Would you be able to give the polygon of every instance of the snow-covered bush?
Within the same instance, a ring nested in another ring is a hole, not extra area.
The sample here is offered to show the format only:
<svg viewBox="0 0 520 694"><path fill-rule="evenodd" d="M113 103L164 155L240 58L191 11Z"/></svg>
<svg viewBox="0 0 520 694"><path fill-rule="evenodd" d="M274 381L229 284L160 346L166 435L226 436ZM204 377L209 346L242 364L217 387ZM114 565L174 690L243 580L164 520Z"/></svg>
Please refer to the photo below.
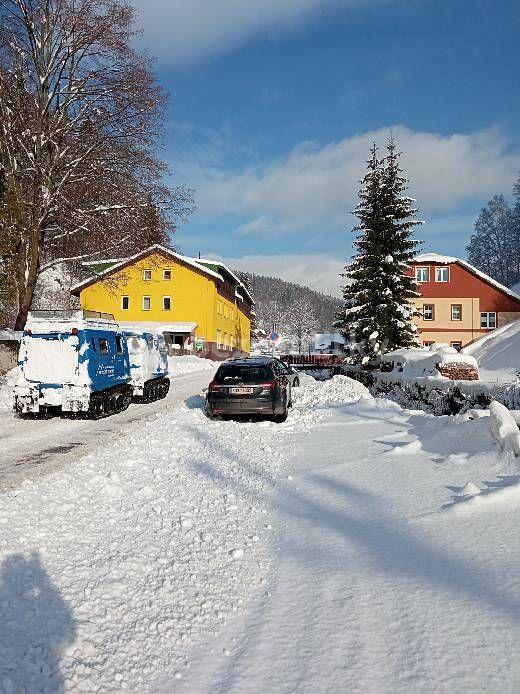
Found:
<svg viewBox="0 0 520 694"><path fill-rule="evenodd" d="M511 451L518 457L520 454L520 431L514 418L506 407L502 404L496 401L492 401L489 407L491 432L493 436L501 445L504 450Z"/></svg>
<svg viewBox="0 0 520 694"><path fill-rule="evenodd" d="M403 407L413 409L421 409L437 415L456 414L473 409L487 409L494 399L510 410L520 409L520 384L496 384L479 381L455 381L444 377L420 376L413 378L403 378L401 373L374 371L369 371L353 366L347 366L343 373L358 380L368 388L372 395L386 398L394 401Z"/></svg>

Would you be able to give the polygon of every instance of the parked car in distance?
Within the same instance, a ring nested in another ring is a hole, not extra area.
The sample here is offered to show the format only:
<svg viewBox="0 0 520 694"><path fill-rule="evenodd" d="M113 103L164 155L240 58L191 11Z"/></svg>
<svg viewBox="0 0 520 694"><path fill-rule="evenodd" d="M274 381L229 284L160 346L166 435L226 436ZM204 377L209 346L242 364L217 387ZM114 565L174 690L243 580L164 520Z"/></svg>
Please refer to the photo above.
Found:
<svg viewBox="0 0 520 694"><path fill-rule="evenodd" d="M206 411L209 417L224 416L251 415L255 414L267 416L280 423L286 420L289 408L292 404L291 393L291 386L286 369L279 360L271 357L252 357L226 361L221 365L209 386L206 398Z"/></svg>
<svg viewBox="0 0 520 694"><path fill-rule="evenodd" d="M285 374L287 377L291 385L291 388L298 387L300 386L300 379L298 371L291 366L280 360L278 360L285 370Z"/></svg>

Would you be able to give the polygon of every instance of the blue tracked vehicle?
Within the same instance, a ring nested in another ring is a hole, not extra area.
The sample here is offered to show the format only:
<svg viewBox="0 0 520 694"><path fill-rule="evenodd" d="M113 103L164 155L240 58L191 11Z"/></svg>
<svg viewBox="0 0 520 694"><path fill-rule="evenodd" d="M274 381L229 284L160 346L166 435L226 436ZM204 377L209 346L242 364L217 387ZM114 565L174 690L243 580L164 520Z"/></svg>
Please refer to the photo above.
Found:
<svg viewBox="0 0 520 694"><path fill-rule="evenodd" d="M14 388L15 410L20 416L49 416L56 412L72 413L97 419L125 410L132 401L133 390L129 356L125 334L121 331L111 315L88 311L38 311L30 313L20 346L19 361L20 378Z"/></svg>
<svg viewBox="0 0 520 694"><path fill-rule="evenodd" d="M133 392L133 402L140 403L148 403L166 397L170 387L167 349L163 335L143 332L136 330L125 330L129 353Z"/></svg>

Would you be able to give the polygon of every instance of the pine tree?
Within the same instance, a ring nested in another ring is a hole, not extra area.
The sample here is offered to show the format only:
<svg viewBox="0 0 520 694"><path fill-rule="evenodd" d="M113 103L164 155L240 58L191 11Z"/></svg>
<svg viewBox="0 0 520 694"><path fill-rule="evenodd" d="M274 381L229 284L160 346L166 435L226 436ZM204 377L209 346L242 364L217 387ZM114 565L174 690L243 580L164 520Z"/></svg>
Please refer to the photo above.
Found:
<svg viewBox="0 0 520 694"><path fill-rule="evenodd" d="M343 289L345 307L336 324L342 332L352 350L354 360L365 364L375 362L383 352L417 345L416 328L412 322L413 315L418 315L412 301L417 296L415 279L406 271L420 242L411 238L412 230L422 222L414 218L417 211L413 206L414 200L404 195L408 183L399 164L399 154L391 137L387 146L387 157L379 161L377 146L373 144L367 170L359 194L360 201L354 212L360 221L352 230L358 235L354 243L356 253L351 264L344 269L348 281Z"/></svg>

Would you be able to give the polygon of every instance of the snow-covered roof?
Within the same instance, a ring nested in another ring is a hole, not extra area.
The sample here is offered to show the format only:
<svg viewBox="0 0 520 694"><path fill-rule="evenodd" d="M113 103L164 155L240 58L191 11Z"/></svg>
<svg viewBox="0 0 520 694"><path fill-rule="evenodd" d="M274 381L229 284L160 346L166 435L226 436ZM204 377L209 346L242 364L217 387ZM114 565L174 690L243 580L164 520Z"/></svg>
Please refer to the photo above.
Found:
<svg viewBox="0 0 520 694"><path fill-rule="evenodd" d="M254 304L254 300L252 296L245 285L229 267L220 261L202 258L191 258L191 260L199 264L203 265L217 268L221 268L227 272L237 283L241 288L247 295L250 301Z"/></svg>
<svg viewBox="0 0 520 694"><path fill-rule="evenodd" d="M417 264L426 263L437 263L445 265L454 264L458 264L466 269L473 274L512 298L520 302L520 295L513 290L500 283L475 267L466 261L456 257L437 254L438 253L426 253L415 256L413 262Z"/></svg>
<svg viewBox="0 0 520 694"><path fill-rule="evenodd" d="M192 333L197 328L198 324L195 322L178 322L166 323L155 321L146 321L138 322L134 321L130 322L120 321L120 326L124 328L125 331L129 331L133 330L138 331L147 331L153 333Z"/></svg>
<svg viewBox="0 0 520 694"><path fill-rule="evenodd" d="M223 282L223 277L217 273L203 265L198 264L194 259L181 255L159 244L155 244L147 249L127 258L117 262L104 270L71 287L71 293L75 294L88 285L93 283L104 277L113 273L137 260L155 252L159 252L191 266L203 273ZM103 261L98 261L99 265Z"/></svg>
<svg viewBox="0 0 520 694"><path fill-rule="evenodd" d="M314 341L315 347L324 346L328 346L333 343L345 344L345 340L341 334L337 333L326 333L322 334L314 334Z"/></svg>
<svg viewBox="0 0 520 694"><path fill-rule="evenodd" d="M414 262L421 263L436 262L434 263L449 264L454 263L459 261L459 259L455 257L443 255L435 253L426 253L418 255L414 258Z"/></svg>
<svg viewBox="0 0 520 694"><path fill-rule="evenodd" d="M119 260L113 260L106 261L100 260L83 264L86 265L101 266L106 263L111 263L108 267L100 271L81 282L71 287L70 292L76 296L82 289L119 270L139 259L147 256L155 252L164 254L180 262L182 262L215 279L224 282L223 276L211 267L222 268L232 277L246 294L253 304L254 302L252 297L238 277L221 262L212 260L196 259L179 254L172 250L159 244L154 245L127 258Z"/></svg>

